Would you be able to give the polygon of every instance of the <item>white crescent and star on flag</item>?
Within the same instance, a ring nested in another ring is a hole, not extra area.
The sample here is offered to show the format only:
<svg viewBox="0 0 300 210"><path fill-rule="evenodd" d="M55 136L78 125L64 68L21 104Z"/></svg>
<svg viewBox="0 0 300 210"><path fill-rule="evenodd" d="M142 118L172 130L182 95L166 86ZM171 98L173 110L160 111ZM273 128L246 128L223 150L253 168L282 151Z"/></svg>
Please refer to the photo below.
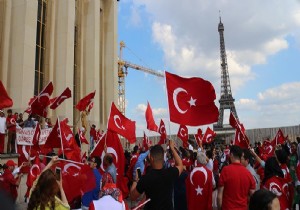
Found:
<svg viewBox="0 0 300 210"><path fill-rule="evenodd" d="M190 181L192 185L194 185L193 180L193 175L198 171L203 173L205 177L205 180L204 185L206 184L208 175L207 176L207 171L202 167L198 167L194 168L190 175ZM198 196L199 194L202 195L203 188L200 188L199 184L196 189L195 187L195 189Z"/></svg>
<svg viewBox="0 0 300 210"><path fill-rule="evenodd" d="M181 128L180 131L180 135L183 137L187 136L186 131L184 128Z"/></svg>
<svg viewBox="0 0 300 210"><path fill-rule="evenodd" d="M114 122L118 129L125 130L126 130L124 126L123 127L122 122L119 115L114 115Z"/></svg>
<svg viewBox="0 0 300 210"><path fill-rule="evenodd" d="M178 99L177 98L178 94L182 92L188 94L188 92L184 89L181 87L176 88L173 92L173 102L175 107L179 113L184 114L188 111L188 109L182 110L179 105L178 103ZM189 101L187 101L190 105L190 107L195 106L196 106L196 100L198 99L194 99L191 95L191 97Z"/></svg>
<svg viewBox="0 0 300 210"><path fill-rule="evenodd" d="M69 163L65 165L63 169L63 172L69 174L68 170L70 167L74 167L78 169L79 171L81 168L81 167L73 163ZM80 173L76 173L72 176L78 176L79 174Z"/></svg>

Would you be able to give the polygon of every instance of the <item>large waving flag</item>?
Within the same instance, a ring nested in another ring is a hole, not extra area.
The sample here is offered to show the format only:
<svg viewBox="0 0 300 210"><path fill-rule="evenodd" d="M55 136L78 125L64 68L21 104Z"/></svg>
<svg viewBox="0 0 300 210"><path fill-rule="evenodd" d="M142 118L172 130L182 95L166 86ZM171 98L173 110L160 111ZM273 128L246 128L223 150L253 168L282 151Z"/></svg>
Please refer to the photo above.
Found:
<svg viewBox="0 0 300 210"><path fill-rule="evenodd" d="M136 129L135 125L135 121L132 121L124 116L117 108L113 102L111 106L110 114L108 122L108 130L110 130L115 132L121 135L127 139L131 144L135 143L136 139L135 129Z"/></svg>
<svg viewBox="0 0 300 210"><path fill-rule="evenodd" d="M89 94L80 100L75 107L77 109L80 111L84 111L87 107L88 106L89 106L93 99L94 99L96 91L90 93Z"/></svg>
<svg viewBox="0 0 300 210"><path fill-rule="evenodd" d="M177 137L181 139L183 143L183 147L186 147L184 148L188 147L188 137L189 139L188 132L188 128L184 125L180 125L178 132Z"/></svg>
<svg viewBox="0 0 300 210"><path fill-rule="evenodd" d="M49 82L45 88L41 91L37 97L36 96L30 106L31 110L31 114L36 114L43 117L47 117L47 108L50 104L50 96L52 95L53 91L53 83L51 82Z"/></svg>
<svg viewBox="0 0 300 210"><path fill-rule="evenodd" d="M160 125L158 131L159 132L161 136L160 135L160 139L158 143L158 144L162 145L160 144L165 144L165 139L166 141L167 135L165 125L163 120L161 118Z"/></svg>
<svg viewBox="0 0 300 210"><path fill-rule="evenodd" d="M165 74L166 78L166 82L168 102L170 114L170 121L180 124L184 125L197 126L208 124L218 121L219 112L214 102L216 96L214 88L210 82L203 79L194 77L192 78L183 78L174 74L167 72Z"/></svg>
<svg viewBox="0 0 300 210"><path fill-rule="evenodd" d="M71 95L71 90L67 87L62 93L60 96L56 97L54 101L51 103L50 108L51 109L55 109L66 99L70 98L72 94Z"/></svg>
<svg viewBox="0 0 300 210"><path fill-rule="evenodd" d="M0 81L0 109L7 108L13 106L13 100L9 97L7 92L1 80Z"/></svg>
<svg viewBox="0 0 300 210"><path fill-rule="evenodd" d="M153 115L152 110L150 106L149 101L147 104L147 108L145 114L147 125L147 129L150 130L157 132L158 131L158 127L155 123L155 121Z"/></svg>

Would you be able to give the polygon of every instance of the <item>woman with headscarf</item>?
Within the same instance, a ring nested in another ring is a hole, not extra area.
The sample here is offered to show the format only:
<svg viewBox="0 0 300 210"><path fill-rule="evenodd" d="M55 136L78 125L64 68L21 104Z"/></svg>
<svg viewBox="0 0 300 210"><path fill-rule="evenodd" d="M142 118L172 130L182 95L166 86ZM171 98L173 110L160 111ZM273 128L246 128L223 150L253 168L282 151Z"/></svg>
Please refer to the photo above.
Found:
<svg viewBox="0 0 300 210"><path fill-rule="evenodd" d="M50 168L58 162L58 157L54 156L49 163L45 168L33 185L27 210L69 210L70 208L65 194L62 185L62 180L58 181L56 175Z"/></svg>
<svg viewBox="0 0 300 210"><path fill-rule="evenodd" d="M264 188L272 192L278 197L280 204L280 209L281 209L285 210L290 209L289 200L289 192L288 185L284 179L284 175L282 171L276 158L277 157L271 157L266 160L264 171L264 178L262 183Z"/></svg>

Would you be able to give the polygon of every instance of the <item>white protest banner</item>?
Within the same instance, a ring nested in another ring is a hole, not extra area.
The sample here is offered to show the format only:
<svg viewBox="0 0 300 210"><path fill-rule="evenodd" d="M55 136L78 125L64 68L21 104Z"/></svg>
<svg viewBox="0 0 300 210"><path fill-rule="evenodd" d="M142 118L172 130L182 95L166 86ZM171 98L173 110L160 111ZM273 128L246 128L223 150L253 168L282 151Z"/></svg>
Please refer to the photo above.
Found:
<svg viewBox="0 0 300 210"><path fill-rule="evenodd" d="M25 128L17 127L16 132L16 141L18 145L32 145L33 138L35 130L34 128ZM48 136L52 129L53 128L48 128L46 129L41 129L41 133L39 141L39 145L41 145L45 144L45 142Z"/></svg>

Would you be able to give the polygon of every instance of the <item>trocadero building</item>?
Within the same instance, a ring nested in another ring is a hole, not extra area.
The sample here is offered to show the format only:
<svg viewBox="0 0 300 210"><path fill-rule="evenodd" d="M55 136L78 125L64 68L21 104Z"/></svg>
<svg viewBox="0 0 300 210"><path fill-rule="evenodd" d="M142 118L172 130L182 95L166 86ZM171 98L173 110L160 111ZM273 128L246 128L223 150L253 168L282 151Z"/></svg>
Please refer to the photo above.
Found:
<svg viewBox="0 0 300 210"><path fill-rule="evenodd" d="M80 118L79 111L72 108L82 97L95 90L96 92L92 113L88 116L88 120L102 129L106 129L107 120L112 101L117 102L117 20L117 0L0 0L0 78L14 102L13 110L17 112L23 112L27 107L28 102L31 97L38 94L49 81L53 82L54 88L53 97L58 95L68 86L72 92L72 99L65 100L55 111L49 110L48 116L52 118L54 124L56 116L69 118L70 124L76 125Z"/></svg>

